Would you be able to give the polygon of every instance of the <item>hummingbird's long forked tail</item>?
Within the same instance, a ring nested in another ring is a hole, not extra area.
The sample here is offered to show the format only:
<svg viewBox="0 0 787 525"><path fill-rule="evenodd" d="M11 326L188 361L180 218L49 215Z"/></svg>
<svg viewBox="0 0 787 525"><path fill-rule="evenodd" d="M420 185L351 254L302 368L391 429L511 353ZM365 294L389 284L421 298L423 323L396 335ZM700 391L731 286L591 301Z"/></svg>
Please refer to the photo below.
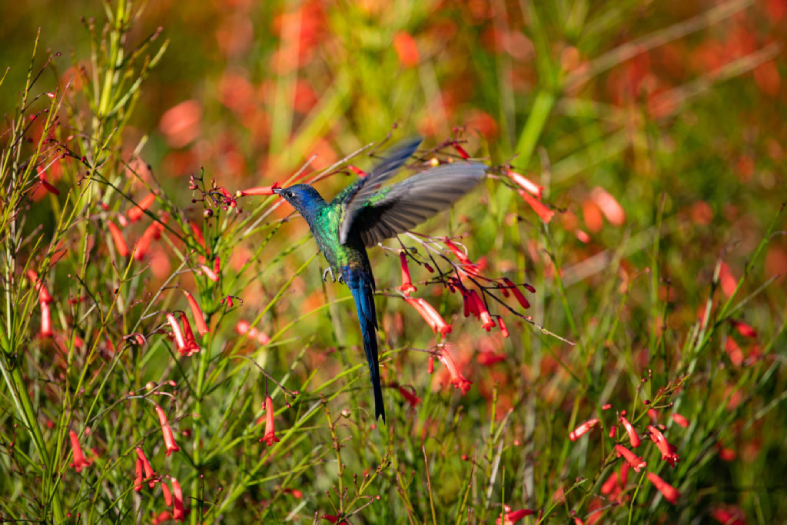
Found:
<svg viewBox="0 0 787 525"><path fill-rule="evenodd" d="M344 268L342 273L345 281L351 291L355 302L361 329L364 349L368 363L373 390L375 409L375 419L381 418L385 424L385 414L379 370L378 351L376 332L377 326L376 312L374 301L374 283L373 276L367 271L356 269Z"/></svg>

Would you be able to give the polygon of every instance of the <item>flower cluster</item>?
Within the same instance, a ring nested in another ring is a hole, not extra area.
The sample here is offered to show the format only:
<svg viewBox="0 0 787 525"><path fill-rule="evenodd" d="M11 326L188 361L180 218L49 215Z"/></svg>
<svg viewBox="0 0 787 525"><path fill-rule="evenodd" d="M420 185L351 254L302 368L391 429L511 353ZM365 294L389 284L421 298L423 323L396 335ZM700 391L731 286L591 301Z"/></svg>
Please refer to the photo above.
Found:
<svg viewBox="0 0 787 525"><path fill-rule="evenodd" d="M634 426L626 416L626 412L622 411L617 417L617 421L623 428L629 442L630 448L619 443L615 445L615 455L624 460L620 472L613 472L601 486L601 493L613 501L619 498L626 487L628 468L638 472L648 466L646 461L631 450L639 447L642 441ZM679 460L676 447L668 442L662 431L665 427L659 428L654 424L647 425L647 436L656 446L660 452L662 461L667 462L673 469ZM679 497L679 491L653 472L648 472L647 477L656 488L671 504L676 504ZM601 419L594 418L582 423L569 433L569 440L575 441L596 427L601 425ZM680 414L673 413L673 418L676 423L684 428L689 426L688 420ZM653 420L657 412L651 408L647 410L647 415ZM609 437L614 438L617 425L610 428ZM604 405L603 410L609 409L612 405Z"/></svg>

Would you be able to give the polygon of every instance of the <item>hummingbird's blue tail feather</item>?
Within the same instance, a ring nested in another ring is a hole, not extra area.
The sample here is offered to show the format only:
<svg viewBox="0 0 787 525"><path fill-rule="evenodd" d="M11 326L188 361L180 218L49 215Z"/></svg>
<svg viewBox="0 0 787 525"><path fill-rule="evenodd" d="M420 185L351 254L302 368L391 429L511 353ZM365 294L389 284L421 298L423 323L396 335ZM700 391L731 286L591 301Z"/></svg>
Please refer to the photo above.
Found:
<svg viewBox="0 0 787 525"><path fill-rule="evenodd" d="M361 328L364 349L370 370L370 377L373 388L375 407L375 420L381 417L385 423L385 414L379 370L377 341L376 334L377 323L374 299L374 280L372 275L366 271L344 267L342 273L345 281L350 289L354 299Z"/></svg>

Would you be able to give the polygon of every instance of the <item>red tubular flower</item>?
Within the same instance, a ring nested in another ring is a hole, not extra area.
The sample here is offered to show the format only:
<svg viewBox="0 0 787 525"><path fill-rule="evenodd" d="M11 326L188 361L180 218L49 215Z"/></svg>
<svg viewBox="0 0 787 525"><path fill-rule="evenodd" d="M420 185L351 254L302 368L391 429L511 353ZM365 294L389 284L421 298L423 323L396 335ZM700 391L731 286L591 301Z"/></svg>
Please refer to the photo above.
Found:
<svg viewBox="0 0 787 525"><path fill-rule="evenodd" d="M725 344L724 350L728 355L732 364L736 366L740 366L744 360L744 355L742 349L738 345L735 340L731 337L727 337Z"/></svg>
<svg viewBox="0 0 787 525"><path fill-rule="evenodd" d="M157 222L153 222L143 233L143 234L135 246L133 255L134 259L138 261L142 260L147 253L151 243L156 237L160 236L163 226Z"/></svg>
<svg viewBox="0 0 787 525"><path fill-rule="evenodd" d="M173 503L173 499L172 494L169 488L166 483L162 483L162 488L163 494L165 501L165 506L170 507Z"/></svg>
<svg viewBox="0 0 787 525"><path fill-rule="evenodd" d="M501 316L500 318L499 316L498 321L500 327L501 333L504 338L508 338L510 334Z"/></svg>
<svg viewBox="0 0 787 525"><path fill-rule="evenodd" d="M183 326L183 331L185 342L185 346L180 355L190 356L200 351L199 343L198 345L192 331L187 317L185 313L181 312L180 314L181 322Z"/></svg>
<svg viewBox="0 0 787 525"><path fill-rule="evenodd" d="M188 291L184 290L184 294L185 294L190 307L200 336L203 336L210 331L206 323L201 309L195 298Z"/></svg>
<svg viewBox="0 0 787 525"><path fill-rule="evenodd" d="M491 351L483 351L478 354L477 359L478 364L485 366L491 366L495 364L506 360L506 354L496 354Z"/></svg>
<svg viewBox="0 0 787 525"><path fill-rule="evenodd" d="M647 427L651 438L659 449L662 455L662 459L668 462L673 469L679 460L679 455L674 452L678 449L669 443L659 429L652 425Z"/></svg>
<svg viewBox="0 0 787 525"><path fill-rule="evenodd" d="M470 291L463 286L459 282L458 287L463 298L463 314L466 319L471 314L478 317L478 313L475 302Z"/></svg>
<svg viewBox="0 0 787 525"><path fill-rule="evenodd" d="M170 453L179 451L180 449L176 443L172 429L168 422L166 414L162 407L156 404L155 407L160 423L167 451L166 454L168 458L172 454Z"/></svg>
<svg viewBox="0 0 787 525"><path fill-rule="evenodd" d="M355 174L362 178L367 176L367 173L363 170L353 165L348 165L347 168Z"/></svg>
<svg viewBox="0 0 787 525"><path fill-rule="evenodd" d="M204 264L200 266L202 270L205 274L208 279L214 282L218 282L219 278L217 274L212 270Z"/></svg>
<svg viewBox="0 0 787 525"><path fill-rule="evenodd" d="M170 512L165 510L166 511L163 511L153 518L151 523L154 525L158 525L170 520L172 517Z"/></svg>
<svg viewBox="0 0 787 525"><path fill-rule="evenodd" d="M270 186L257 187L251 188L244 190L238 190L235 195L236 198L247 196L267 196L275 194L273 190L279 188L279 183L277 182Z"/></svg>
<svg viewBox="0 0 787 525"><path fill-rule="evenodd" d="M585 421L577 427L569 434L569 439L574 442L587 433L593 428L599 424L600 420L596 418Z"/></svg>
<svg viewBox="0 0 787 525"><path fill-rule="evenodd" d="M617 429L617 426L612 426L609 431L608 436L611 440L612 439L615 437Z"/></svg>
<svg viewBox="0 0 787 525"><path fill-rule="evenodd" d="M108 220L107 225L116 248L118 253L122 257L127 257L129 254L129 250L125 241L118 227L110 220Z"/></svg>
<svg viewBox="0 0 787 525"><path fill-rule="evenodd" d="M302 499L303 497L303 492L298 489L291 488L287 488L282 492L289 494L291 494L294 498L298 499Z"/></svg>
<svg viewBox="0 0 787 525"><path fill-rule="evenodd" d="M680 495L679 491L669 484L656 474L652 472L648 472L647 477L662 494L666 500L675 505Z"/></svg>
<svg viewBox="0 0 787 525"><path fill-rule="evenodd" d="M181 488L179 483L177 479L171 477L170 480L172 484L172 488L174 497L174 506L172 518L177 522L181 522L184 521L185 515L183 503L183 497Z"/></svg>
<svg viewBox="0 0 787 525"><path fill-rule="evenodd" d="M472 299L475 303L478 314L482 322L482 327L488 332L496 325L491 316L484 302L475 290L471 290Z"/></svg>
<svg viewBox="0 0 787 525"><path fill-rule="evenodd" d="M49 192L55 195L59 195L60 193L58 189L50 183L46 174L46 170L41 166L37 166L37 170L38 176L42 186Z"/></svg>
<svg viewBox="0 0 787 525"><path fill-rule="evenodd" d="M620 471L620 484L622 488L625 488L627 481L628 477L628 473L631 467L629 464L624 462L621 466Z"/></svg>
<svg viewBox="0 0 787 525"><path fill-rule="evenodd" d="M275 435L274 416L274 412L272 399L270 396L266 396L265 402L266 430L264 436L258 441L265 442L267 446L271 446L276 442L280 441Z"/></svg>
<svg viewBox="0 0 787 525"><path fill-rule="evenodd" d="M470 158L470 156L464 149L461 145L456 142L454 142L451 144L463 160L466 160Z"/></svg>
<svg viewBox="0 0 787 525"><path fill-rule="evenodd" d="M409 404L414 407L418 405L421 401L421 399L408 389L398 384L398 389L405 400Z"/></svg>
<svg viewBox="0 0 787 525"><path fill-rule="evenodd" d="M244 320L240 320L236 325L235 330L239 335L244 335L248 333L251 327L249 322Z"/></svg>
<svg viewBox="0 0 787 525"><path fill-rule="evenodd" d="M735 328L741 336L749 338L753 338L757 337L755 329L751 326L741 321L731 320L731 322Z"/></svg>
<svg viewBox="0 0 787 525"><path fill-rule="evenodd" d="M421 298L417 298L405 297L405 300L417 310L430 326L435 333L440 333L445 335L451 332L452 326L444 321L444 320L430 304Z"/></svg>
<svg viewBox="0 0 787 525"><path fill-rule="evenodd" d="M31 269L27 271L27 275L30 280L34 284L35 288L39 295L39 301L49 303L53 301L53 299L47 288L44 285L43 281L39 281L39 275L33 270Z"/></svg>
<svg viewBox="0 0 787 525"><path fill-rule="evenodd" d="M134 490L137 492L141 492L142 488L142 483L144 478L142 461L137 456L135 464L135 471Z"/></svg>
<svg viewBox="0 0 787 525"><path fill-rule="evenodd" d="M549 209L543 204L524 190L518 190L520 195L531 207L537 214L543 222L548 223L550 222L555 213Z"/></svg>
<svg viewBox="0 0 787 525"><path fill-rule="evenodd" d="M197 224L192 221L189 224L192 232L198 244L204 249L208 252L206 245L201 228Z"/></svg>
<svg viewBox="0 0 787 525"><path fill-rule="evenodd" d="M620 416L620 420L627 432L630 440L631 447L636 448L640 445L641 441L636 431L628 420L625 416Z"/></svg>
<svg viewBox="0 0 787 525"><path fill-rule="evenodd" d="M626 215L622 207L614 197L604 189L596 186L591 192L591 199L598 207L606 219L613 225L619 226L625 223Z"/></svg>
<svg viewBox="0 0 787 525"><path fill-rule="evenodd" d="M451 384L456 388L461 389L463 396L469 390L472 383L464 377L458 369L450 354L445 346L442 346L438 359L445 365L451 376Z"/></svg>
<svg viewBox="0 0 787 525"><path fill-rule="evenodd" d="M40 301L41 313L41 320L40 337L51 337L53 334L51 323L51 313L49 303L45 301Z"/></svg>
<svg viewBox="0 0 787 525"><path fill-rule="evenodd" d="M149 462L144 452L141 448L137 447L136 446L137 460L142 465L144 472L144 478L148 479L149 488L154 488L156 483L158 479L155 472Z"/></svg>
<svg viewBox="0 0 787 525"><path fill-rule="evenodd" d="M447 238L445 238L444 243L454 254L459 260L462 265L472 266L474 264L465 253L465 252L458 247L454 244Z"/></svg>
<svg viewBox="0 0 787 525"><path fill-rule="evenodd" d="M514 295L522 307L526 309L530 308L530 304L521 291L511 280L507 278L502 278L505 285Z"/></svg>
<svg viewBox="0 0 787 525"><path fill-rule="evenodd" d="M544 187L538 185L529 179L509 169L505 172L512 180L524 190L535 196L540 200L544 189Z"/></svg>
<svg viewBox="0 0 787 525"><path fill-rule="evenodd" d="M602 485L600 489L602 495L609 495L619 490L618 483L618 472L613 472L609 477Z"/></svg>
<svg viewBox="0 0 787 525"><path fill-rule="evenodd" d="M83 468L90 466L91 461L85 458L76 432L72 430L69 433L73 457L73 461L70 466L75 468L75 469L79 474Z"/></svg>
<svg viewBox="0 0 787 525"><path fill-rule="evenodd" d="M135 222L141 218L144 213L155 201L157 197L153 192L145 197L133 208L127 212L127 217L131 222Z"/></svg>
<svg viewBox="0 0 787 525"><path fill-rule="evenodd" d="M188 351L186 340L180 326L175 318L171 313L167 313L166 316L169 323L172 329L173 333L176 343L176 348L182 355Z"/></svg>
<svg viewBox="0 0 787 525"><path fill-rule="evenodd" d="M404 251L399 254L400 258L402 277L402 285L397 288L405 295L408 295L412 292L418 290L412 283L408 265L407 264L407 257Z"/></svg>
<svg viewBox="0 0 787 525"><path fill-rule="evenodd" d="M687 428L690 426L689 420L680 414L676 413L672 413L672 417L676 424L677 424L682 427Z"/></svg>
<svg viewBox="0 0 787 525"><path fill-rule="evenodd" d="M428 357L428 362L427 371L429 375L433 374L434 370L434 355L430 355L429 359Z"/></svg>
<svg viewBox="0 0 787 525"><path fill-rule="evenodd" d="M516 522L527 516L534 514L534 511L529 509L523 509L519 510L513 511L506 510L498 517L496 521L496 525L512 525Z"/></svg>
<svg viewBox="0 0 787 525"><path fill-rule="evenodd" d="M635 472L639 472L641 468L644 468L647 464L642 458L637 456L632 452L625 447L621 445L616 445L616 450L618 454L623 456L624 458L635 471Z"/></svg>

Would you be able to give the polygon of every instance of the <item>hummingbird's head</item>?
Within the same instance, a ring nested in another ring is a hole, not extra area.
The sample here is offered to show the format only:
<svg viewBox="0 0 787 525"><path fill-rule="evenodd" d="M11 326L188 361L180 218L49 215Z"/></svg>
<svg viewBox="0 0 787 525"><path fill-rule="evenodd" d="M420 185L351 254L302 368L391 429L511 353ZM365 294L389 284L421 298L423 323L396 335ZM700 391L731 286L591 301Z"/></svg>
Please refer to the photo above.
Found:
<svg viewBox="0 0 787 525"><path fill-rule="evenodd" d="M298 184L285 188L277 188L273 190L275 194L287 200L304 218L309 219L326 204L324 200L318 192L308 184Z"/></svg>

